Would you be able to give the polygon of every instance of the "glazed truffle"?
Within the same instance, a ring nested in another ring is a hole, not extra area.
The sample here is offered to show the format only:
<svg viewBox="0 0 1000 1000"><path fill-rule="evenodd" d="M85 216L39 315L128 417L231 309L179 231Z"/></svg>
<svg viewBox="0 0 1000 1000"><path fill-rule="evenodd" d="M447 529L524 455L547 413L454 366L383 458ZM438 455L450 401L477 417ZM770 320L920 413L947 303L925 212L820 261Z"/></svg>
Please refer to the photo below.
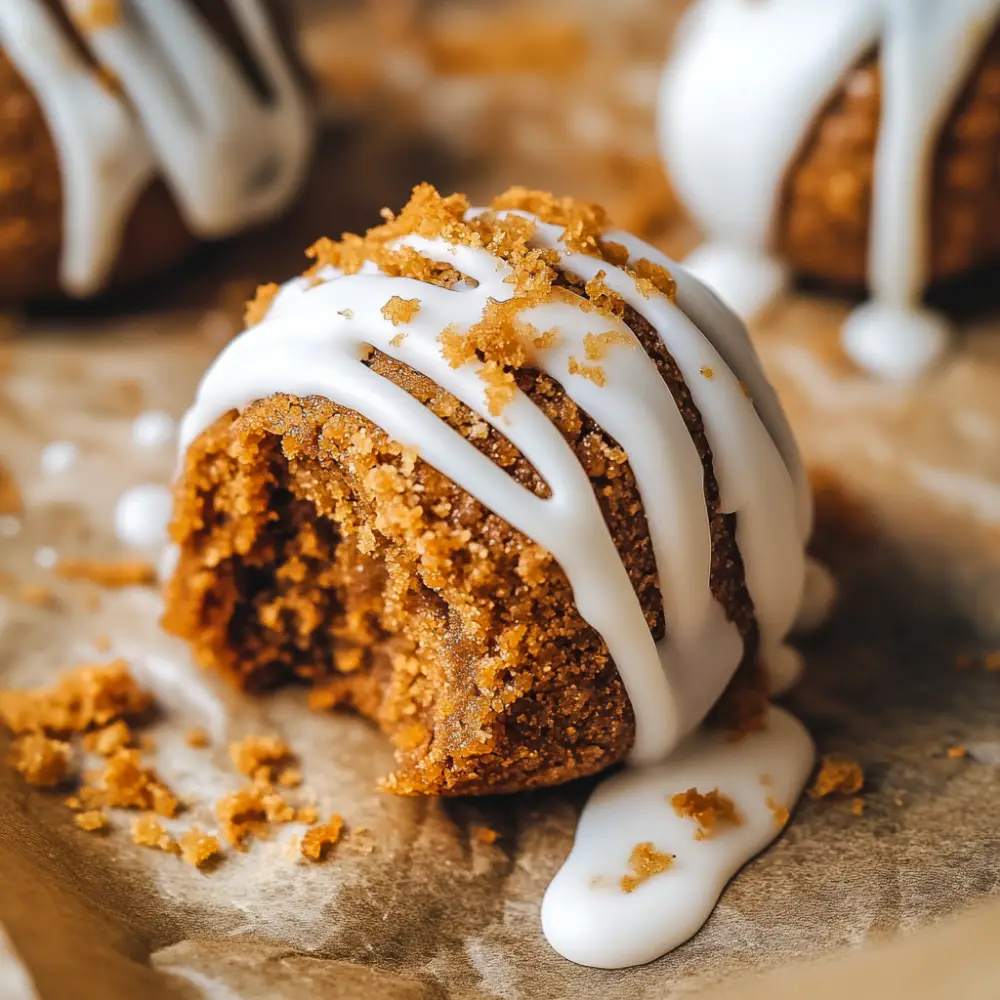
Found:
<svg viewBox="0 0 1000 1000"><path fill-rule="evenodd" d="M925 6L886 0L851 0L833 5L819 0L701 0L689 11L665 74L660 105L661 142L668 170L681 198L707 233L708 243L687 262L744 316L754 313L774 295L791 273L850 289L867 289L870 301L852 313L844 328L844 348L861 367L894 378L920 373L946 349L949 328L945 318L921 306L928 287L996 262L1000 249L1000 41L998 0Z"/></svg>
<svg viewBox="0 0 1000 1000"><path fill-rule="evenodd" d="M201 239L224 237L271 218L288 206L302 182L312 144L311 118L286 36L272 21L271 0L168 0L139 6L104 0L19 0L0 7L0 302L60 295L84 297L155 274L177 262Z"/></svg>
<svg viewBox="0 0 1000 1000"><path fill-rule="evenodd" d="M386 787L402 794L476 794L538 788L600 771L627 756L637 762L660 759L710 712L721 726L752 727L766 704L765 673L783 667L783 640L799 607L811 503L794 441L741 324L698 282L653 248L610 226L599 206L514 188L483 211L421 185L402 212L366 234L319 241L309 250L315 266L282 288L264 285L250 311L255 324L226 348L206 374L182 427L182 459L172 528L177 565L166 587L165 627L189 642L200 663L252 693L296 680L311 685L316 706L351 706L377 722L393 741L398 765Z"/></svg>

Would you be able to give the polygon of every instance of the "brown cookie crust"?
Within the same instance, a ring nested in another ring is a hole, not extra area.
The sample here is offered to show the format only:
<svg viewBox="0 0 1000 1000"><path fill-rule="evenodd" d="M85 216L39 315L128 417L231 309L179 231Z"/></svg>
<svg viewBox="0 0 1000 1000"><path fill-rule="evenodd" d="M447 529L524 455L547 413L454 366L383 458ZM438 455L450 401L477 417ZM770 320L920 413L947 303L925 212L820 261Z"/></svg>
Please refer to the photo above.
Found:
<svg viewBox="0 0 1000 1000"><path fill-rule="evenodd" d="M59 266L63 235L63 197L59 158L42 109L34 93L5 52L0 47L0 303L60 296ZM157 179L141 194L126 225L118 259L107 283L109 289L140 281L175 265L198 244L196 238L187 230L175 202L162 180ZM184 0L193 3L236 58L255 86L260 86L259 73L252 63L224 0ZM86 55L86 41L69 26L58 0L46 0ZM103 77L95 63L94 73L107 86L115 85Z"/></svg>
<svg viewBox="0 0 1000 1000"><path fill-rule="evenodd" d="M519 791L593 774L624 758L635 736L631 705L601 637L579 617L566 576L547 553L357 413L322 399L278 395L216 420L190 447L178 489L173 534L180 547L179 565L166 593L165 627L190 642L199 661L248 691L259 691L296 679L312 685L317 707L351 706L378 722L394 743L398 767L386 786L399 794L472 794ZM625 453L546 375L524 368L516 372L516 382L550 418L582 461L654 637L663 637L664 621L653 552L638 490ZM725 721L759 712L764 697L756 664L757 632L735 538L735 519L719 512L718 488L700 416L677 369L655 331L630 309L624 315L673 393L703 460L713 543L711 588L744 637L745 658L724 704ZM433 382L376 351L369 363L374 371L404 387L518 481L543 497L548 489L511 443Z"/></svg>
<svg viewBox="0 0 1000 1000"><path fill-rule="evenodd" d="M852 69L817 119L784 180L775 236L777 254L803 275L849 286L863 286L866 281L872 182L881 111L881 75L877 54L871 54ZM945 280L988 263L1000 255L1000 30L992 36L942 130L935 159L931 206L931 281Z"/></svg>

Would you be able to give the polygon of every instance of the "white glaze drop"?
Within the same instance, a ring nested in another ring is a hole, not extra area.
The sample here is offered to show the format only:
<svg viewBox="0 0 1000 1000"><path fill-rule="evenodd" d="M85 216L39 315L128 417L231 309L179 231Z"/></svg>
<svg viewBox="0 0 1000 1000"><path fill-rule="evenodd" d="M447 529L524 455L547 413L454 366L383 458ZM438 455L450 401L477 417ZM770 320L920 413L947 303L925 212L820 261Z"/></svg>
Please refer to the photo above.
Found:
<svg viewBox="0 0 1000 1000"><path fill-rule="evenodd" d="M776 813L778 807L793 808L813 767L813 744L803 725L783 709L771 707L763 730L734 743L721 733L701 730L682 744L666 762L639 769L629 769L604 781L590 798L581 817L572 851L546 892L541 909L542 929L555 950L574 963L603 968L620 968L649 962L689 939L707 919L730 878L779 834L783 825ZM709 839L695 840L696 824L689 818L678 816L670 802L672 796L693 787L704 793L716 788L734 801L742 821L739 826L723 826ZM635 845L649 842L660 852L676 856L671 866L626 894L620 879L629 872L628 859Z"/></svg>
<svg viewBox="0 0 1000 1000"><path fill-rule="evenodd" d="M83 297L101 290L116 260L125 226L139 196L158 173L165 178L191 231L202 238L221 237L270 218L287 205L302 180L312 142L310 117L295 75L270 24L263 0L227 0L232 16L274 95L266 101L256 96L234 61L198 14L180 0L136 0L121 7L121 22L87 31L86 43L96 57L121 82L123 94L117 94L97 77L43 0L8 0L0 4L0 44L34 91L46 117L60 161L64 207L63 251L60 278L67 293ZM91 0L63 0L68 11L85 19Z"/></svg>
<svg viewBox="0 0 1000 1000"><path fill-rule="evenodd" d="M148 549L162 547L167 542L167 528L172 510L172 494L168 488L159 484L141 484L125 490L120 497L115 508L115 533L119 540L132 547Z"/></svg>
<svg viewBox="0 0 1000 1000"><path fill-rule="evenodd" d="M658 645L653 640L585 472L558 430L528 397L518 392L498 417L490 413L475 362L453 369L442 356L438 336L448 325L464 330L479 320L489 299L508 300L514 293L509 266L484 250L410 235L397 242L448 264L475 281L448 289L381 273L371 263L350 277L326 268L320 286L299 278L281 288L264 320L228 344L204 377L179 432L181 456L200 432L227 411L279 393L326 397L361 413L553 555L569 579L580 615L603 636L625 686L636 717L636 738L629 760L635 767L660 762L698 725L726 687L743 655L742 641L710 591L711 544L700 456L665 382L628 327L569 302L553 300L522 310L521 318L540 330L557 330L554 345L542 349L525 344L529 364L553 375L572 399L624 448L636 478L656 558L668 634ZM627 271L594 257L569 252L560 241L561 229L535 220L534 244L558 252L561 267L587 280L605 271L605 282L656 329L685 379L710 443L723 510L737 514L737 538L760 632L762 656L769 667L787 675L796 656L782 644L800 607L805 567L803 546L811 528L811 501L804 470L790 430L742 325L711 292L657 250L622 232L607 232L606 239L626 246L633 263L642 256L668 268L678 284L675 302L654 291L646 298ZM423 373L503 433L539 471L553 494L543 501L515 481L409 394L360 363L368 344ZM607 382L601 387L569 370L570 357L585 358L584 336L612 330L628 342L611 348L601 360ZM381 312L392 296L420 300L420 310L410 322L394 326ZM755 834L751 853L763 846Z"/></svg>
<svg viewBox="0 0 1000 1000"><path fill-rule="evenodd" d="M948 324L940 317L930 316L919 307L928 280L930 199L933 159L940 130L1000 16L1000 0L753 0L700 0L687 15L662 83L659 123L663 152L679 194L707 232L710 245L691 261L723 297L748 317L781 288L769 253L782 182L818 114L848 70L871 50L879 49L882 80L882 114L875 158L870 228L868 283L874 306L849 321L848 351L857 363L876 374L897 378L912 377L935 361L948 346Z"/></svg>

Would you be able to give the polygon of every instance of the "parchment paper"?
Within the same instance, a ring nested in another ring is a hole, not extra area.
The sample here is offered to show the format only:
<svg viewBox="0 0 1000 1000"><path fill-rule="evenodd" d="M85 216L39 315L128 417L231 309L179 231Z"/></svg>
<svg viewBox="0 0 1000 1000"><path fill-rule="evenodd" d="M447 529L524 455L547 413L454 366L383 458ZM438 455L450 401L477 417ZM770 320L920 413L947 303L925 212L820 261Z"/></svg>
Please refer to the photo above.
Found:
<svg viewBox="0 0 1000 1000"><path fill-rule="evenodd" d="M589 783L521 797L448 802L394 799L374 789L391 760L383 738L358 718L310 713L299 691L250 702L193 669L183 648L158 632L158 596L150 588L100 593L100 608L89 611L91 587L57 581L33 559L42 545L67 558L125 556L112 531L113 504L125 486L170 479L174 452L138 449L129 438L130 419L142 408L181 414L205 365L234 330L230 305L244 284L291 275L314 237L369 224L382 204L400 205L410 184L425 177L483 199L502 182L552 183L515 145L486 165L456 151L417 119L385 113L384 95L334 126L304 204L292 218L261 235L205 254L185 272L124 300L29 316L1 355L10 362L0 378L0 456L26 495L18 535L0 538L0 568L12 575L0 604L0 685L31 686L78 662L123 654L162 705L153 759L166 780L192 804L184 819L212 828L211 802L242 783L223 752L228 738L278 730L299 754L321 812L341 812L349 828L371 830L372 854L348 838L325 864L305 866L284 850L293 827L202 874L170 856L132 846L123 814L106 837L77 831L59 796L29 789L7 768L0 777L0 996L58 998L421 998L660 997L691 994L736 977L923 927L998 891L1000 673L987 671L980 657L1000 646L1000 320L984 284L954 298L968 312L967 338L949 369L910 389L877 385L852 373L836 349L835 331L847 304L798 293L774 309L753 331L822 488L817 548L840 577L843 598L830 626L801 646L808 662L803 683L789 700L825 751L847 752L865 765L864 814L855 817L845 802L805 800L780 841L736 878L705 928L688 944L650 966L615 973L577 968L549 951L537 915L543 890L566 854ZM988 962L984 917L919 952L941 956L938 968ZM80 445L77 465L56 476L41 473L40 449L59 438ZM590 177L578 162L572 170L588 194L626 202L628 181ZM832 978L824 968L798 973L864 997L867 967ZM52 585L60 604L52 611L16 600L17 585ZM679 223L657 234L667 251L689 246L693 235ZM212 732L213 751L192 751L182 735L193 724ZM620 4L633 29L653 4ZM878 961L913 966L913 953L891 951ZM492 846L472 835L483 824L502 834ZM801 996L803 980L786 978L775 987ZM111 655L93 648L101 635L111 637ZM976 654L967 670L954 666L959 653ZM956 937L973 948L959 964ZM947 756L955 745L969 749L965 759Z"/></svg>

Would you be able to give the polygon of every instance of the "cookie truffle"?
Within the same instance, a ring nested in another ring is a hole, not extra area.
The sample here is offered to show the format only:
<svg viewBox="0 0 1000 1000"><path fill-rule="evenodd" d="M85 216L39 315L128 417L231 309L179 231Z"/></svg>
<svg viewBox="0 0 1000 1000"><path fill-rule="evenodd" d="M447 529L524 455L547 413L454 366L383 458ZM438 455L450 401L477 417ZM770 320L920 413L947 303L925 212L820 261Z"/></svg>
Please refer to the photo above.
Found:
<svg viewBox="0 0 1000 1000"><path fill-rule="evenodd" d="M271 0L162 0L144 4L116 0L20 0L0 4L0 301L65 295L82 298L153 274L176 262L200 240L224 237L272 217L288 206L300 186L312 146L312 128L305 96L285 38L272 21Z"/></svg>
<svg viewBox="0 0 1000 1000"><path fill-rule="evenodd" d="M851 314L842 332L845 349L860 366L888 377L907 377L926 369L948 345L948 321L922 305L928 287L997 261L1000 250L1000 47L1000 0L972 0L926 5L897 0L700 0L688 13L665 73L660 102L661 145L673 184L709 239L688 263L742 314L753 313L769 300L791 273L866 291L871 299Z"/></svg>
<svg viewBox="0 0 1000 1000"><path fill-rule="evenodd" d="M625 758L657 761L711 712L720 725L751 727L765 707L765 673L788 653L782 643L799 607L811 506L797 447L741 324L703 285L652 247L610 226L599 206L513 188L484 210L421 185L405 208L366 234L319 240L309 251L315 266L283 287L264 285L249 312L255 324L227 347L206 374L181 429L182 461L172 531L177 563L166 589L165 627L189 642L201 663L252 693L297 680L312 686L315 705L353 707L377 722L393 741L398 766L386 786L399 794L500 793L550 785L599 771Z"/></svg>

